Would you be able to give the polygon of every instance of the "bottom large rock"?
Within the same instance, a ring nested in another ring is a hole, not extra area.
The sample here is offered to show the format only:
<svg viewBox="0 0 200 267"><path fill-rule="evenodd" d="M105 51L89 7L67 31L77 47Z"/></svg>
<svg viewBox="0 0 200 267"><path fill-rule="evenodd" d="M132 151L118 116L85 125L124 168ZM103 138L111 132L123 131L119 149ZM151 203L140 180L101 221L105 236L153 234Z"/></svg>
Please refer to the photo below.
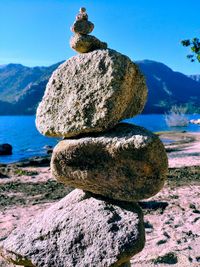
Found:
<svg viewBox="0 0 200 267"><path fill-rule="evenodd" d="M5 240L1 249L1 255L9 261L18 265L42 267L92 267L123 266L132 256L141 251L144 246L144 234L142 212L138 205L133 203L119 202L108 202L101 198L92 196L90 193L84 193L83 191L76 189L60 201L35 218L26 225L17 229Z"/></svg>

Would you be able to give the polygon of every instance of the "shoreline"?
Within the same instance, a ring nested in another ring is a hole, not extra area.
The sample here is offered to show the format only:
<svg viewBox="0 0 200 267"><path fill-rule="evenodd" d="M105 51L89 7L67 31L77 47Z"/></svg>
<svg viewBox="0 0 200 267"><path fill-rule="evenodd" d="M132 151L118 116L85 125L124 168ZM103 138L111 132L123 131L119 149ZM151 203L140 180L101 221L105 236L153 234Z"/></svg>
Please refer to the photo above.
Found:
<svg viewBox="0 0 200 267"><path fill-rule="evenodd" d="M179 168L193 166L199 166L200 164L200 132L196 133L197 132L162 132L157 135L161 138L169 139L174 141L168 144L165 144L165 148L168 156L169 168Z"/></svg>
<svg viewBox="0 0 200 267"><path fill-rule="evenodd" d="M49 153L48 155L40 156L38 156L28 157L21 160L8 163L1 163L1 160L0 163L0 167L2 166L6 166L10 165L10 166L14 165L23 167L30 166L44 166L44 165L46 166L49 162L50 164L51 156Z"/></svg>
<svg viewBox="0 0 200 267"><path fill-rule="evenodd" d="M200 212L200 206L199 202L200 194L200 133L181 133L163 132L158 134L160 138L163 138L174 141L165 145L169 160L169 171L166 183L162 190L156 195L139 203L144 213L144 221L146 236L146 242L144 250L131 259L131 266L161 266L166 267L174 261L174 266L198 266L200 261L200 236L199 232ZM68 194L74 188L69 188L58 182L52 177L50 170L50 162L51 154L44 157L33 157L19 162L7 164L0 164L0 244L10 234L12 230L26 222ZM14 267L14 265L8 264L0 257L0 267Z"/></svg>
<svg viewBox="0 0 200 267"><path fill-rule="evenodd" d="M178 132L168 131L164 131L160 132L155 132L156 136L157 134L161 140L165 140L163 142L168 156L169 162L169 168L173 168L185 166L196 166L200 165L200 132L188 132L182 131ZM40 156L27 157L21 160L9 163L1 163L1 156L0 159L0 167L5 166L17 166L21 167L36 166L46 166L50 163L51 157L51 153Z"/></svg>

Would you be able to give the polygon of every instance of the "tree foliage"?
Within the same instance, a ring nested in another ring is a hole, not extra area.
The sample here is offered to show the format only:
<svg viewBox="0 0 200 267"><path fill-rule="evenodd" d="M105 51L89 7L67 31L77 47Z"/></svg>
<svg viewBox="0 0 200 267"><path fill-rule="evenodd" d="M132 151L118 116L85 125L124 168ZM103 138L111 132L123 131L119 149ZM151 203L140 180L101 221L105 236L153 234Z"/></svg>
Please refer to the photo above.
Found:
<svg viewBox="0 0 200 267"><path fill-rule="evenodd" d="M187 58L192 62L194 62L196 59L199 63L200 61L200 39L198 38L194 38L190 40L191 39L189 39L181 41L182 45L186 47L190 47L190 54L187 55Z"/></svg>

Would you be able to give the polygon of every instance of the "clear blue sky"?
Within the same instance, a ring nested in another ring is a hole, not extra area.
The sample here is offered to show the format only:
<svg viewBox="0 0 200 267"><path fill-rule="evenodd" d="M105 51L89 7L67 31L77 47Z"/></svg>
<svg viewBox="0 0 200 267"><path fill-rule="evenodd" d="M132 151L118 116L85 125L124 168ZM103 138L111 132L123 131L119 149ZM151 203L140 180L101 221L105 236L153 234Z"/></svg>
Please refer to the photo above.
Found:
<svg viewBox="0 0 200 267"><path fill-rule="evenodd" d="M88 12L89 18L96 26L92 34L104 41L108 42L109 47L127 55L133 60L137 60L150 59L164 63L173 69L188 74L193 74L200 73L200 63L191 63L185 58L188 50L180 45L180 40L200 36L200 1L182 0L89 0L85 1L77 0L0 0L0 64L15 63L20 63L29 66L43 65L47 66L68 58L75 54L69 47L69 39L72 34L69 29L73 22L78 11L81 6L85 6Z"/></svg>

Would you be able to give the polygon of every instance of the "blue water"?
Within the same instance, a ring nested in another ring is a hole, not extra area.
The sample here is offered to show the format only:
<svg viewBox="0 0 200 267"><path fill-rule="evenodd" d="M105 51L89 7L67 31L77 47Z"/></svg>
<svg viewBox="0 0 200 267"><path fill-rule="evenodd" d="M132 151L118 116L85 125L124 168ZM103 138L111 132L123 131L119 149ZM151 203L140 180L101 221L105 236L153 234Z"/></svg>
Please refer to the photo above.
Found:
<svg viewBox="0 0 200 267"><path fill-rule="evenodd" d="M37 156L41 156L46 155L46 151L45 146L47 145L54 146L58 142L58 138L48 138L41 135L37 130L35 126L35 116L0 116L0 144L5 143L10 143L13 147L13 155L9 156L0 156L0 163L7 163L16 162L30 157Z"/></svg>
<svg viewBox="0 0 200 267"><path fill-rule="evenodd" d="M164 131L181 131L196 132L200 132L200 126L198 125L192 124L188 124L188 126L184 127L170 127L166 124L165 119L165 115L155 114L150 114L146 115L139 115L131 119L124 120L127 122L139 125L144 127L151 131L155 132ZM200 114L196 114L190 115L189 114L185 116L190 120L192 119L196 119L200 118Z"/></svg>
<svg viewBox="0 0 200 267"><path fill-rule="evenodd" d="M0 163L7 163L16 162L30 157L37 156L41 156L46 155L46 151L45 146L53 146L60 140L57 138L48 138L41 135L37 130L35 126L35 116L0 116L0 144L5 143L10 143L13 147L13 155L9 156L0 156ZM164 115L154 115L141 115L134 117L136 118L125 120L131 123L133 123L144 127L152 131L163 131L174 130L183 131L200 132L200 126L192 124L190 124L186 127L171 128L167 126L164 119ZM195 119L200 118L200 115L188 115L188 119Z"/></svg>

